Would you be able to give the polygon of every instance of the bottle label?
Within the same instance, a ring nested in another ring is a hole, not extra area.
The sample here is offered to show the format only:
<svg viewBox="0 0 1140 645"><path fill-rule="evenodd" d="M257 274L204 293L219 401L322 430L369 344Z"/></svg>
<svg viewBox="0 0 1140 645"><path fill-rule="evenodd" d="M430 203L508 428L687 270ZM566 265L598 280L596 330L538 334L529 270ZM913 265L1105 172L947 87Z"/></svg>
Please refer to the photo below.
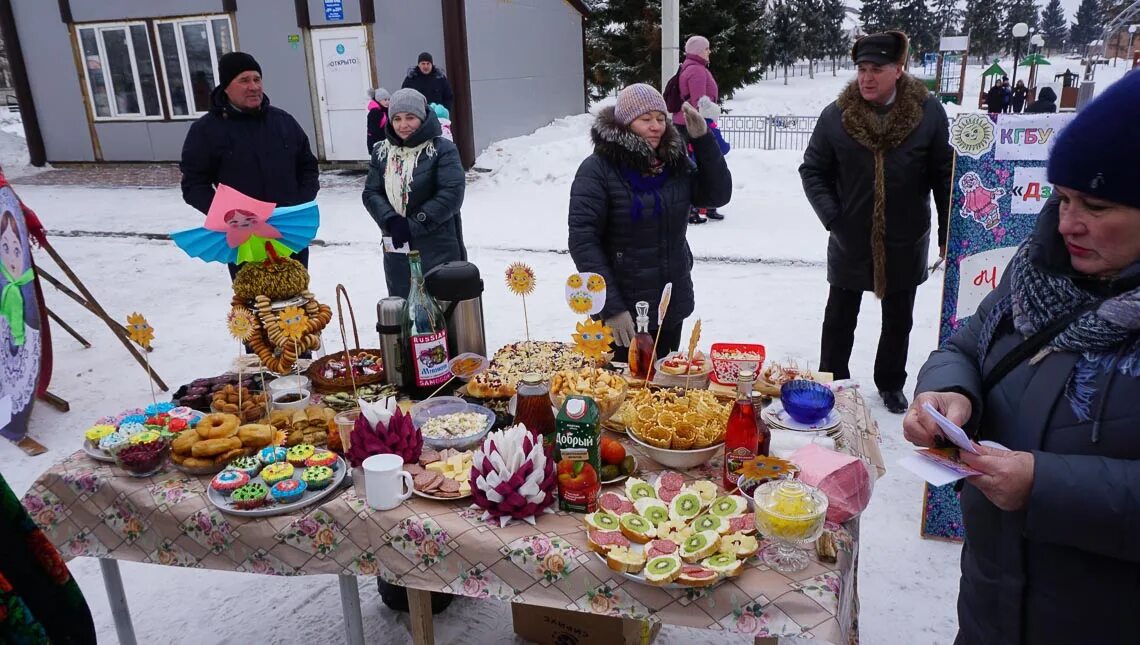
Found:
<svg viewBox="0 0 1140 645"><path fill-rule="evenodd" d="M744 464L755 459L756 455L754 452L745 447L738 447L726 452L725 459L725 479L735 484L740 475L740 471Z"/></svg>
<svg viewBox="0 0 1140 645"><path fill-rule="evenodd" d="M414 367L416 386L421 387L440 386L450 378L448 359L447 340L446 330L442 330L436 333L424 335L413 335L410 339Z"/></svg>

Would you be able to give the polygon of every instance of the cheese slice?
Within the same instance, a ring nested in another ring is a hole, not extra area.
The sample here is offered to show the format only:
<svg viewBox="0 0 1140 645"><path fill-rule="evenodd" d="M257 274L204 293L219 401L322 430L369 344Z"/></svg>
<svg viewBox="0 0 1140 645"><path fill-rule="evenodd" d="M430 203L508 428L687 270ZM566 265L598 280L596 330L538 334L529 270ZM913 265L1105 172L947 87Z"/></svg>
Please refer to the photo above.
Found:
<svg viewBox="0 0 1140 645"><path fill-rule="evenodd" d="M447 464L441 461L439 462L435 462L428 464L425 468L426 470L438 472L442 474L447 470Z"/></svg>

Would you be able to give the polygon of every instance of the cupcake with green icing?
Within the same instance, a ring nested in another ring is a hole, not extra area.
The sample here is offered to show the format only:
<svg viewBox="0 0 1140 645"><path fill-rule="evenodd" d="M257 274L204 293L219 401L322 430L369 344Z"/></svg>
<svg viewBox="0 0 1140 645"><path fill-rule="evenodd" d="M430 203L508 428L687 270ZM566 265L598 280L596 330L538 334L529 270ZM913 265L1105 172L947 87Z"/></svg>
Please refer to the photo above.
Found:
<svg viewBox="0 0 1140 645"><path fill-rule="evenodd" d="M316 448L310 444L299 444L288 448L286 457L287 461L297 467L304 467L307 459L313 456Z"/></svg>
<svg viewBox="0 0 1140 645"><path fill-rule="evenodd" d="M242 510L249 510L259 508L265 504L269 491L268 487L264 484L260 482L251 482L240 487L233 492L231 497L234 508Z"/></svg>
<svg viewBox="0 0 1140 645"><path fill-rule="evenodd" d="M257 457L249 456L234 458L228 465L226 469L234 470L246 473L250 477L256 477L261 468L261 463Z"/></svg>
<svg viewBox="0 0 1140 645"><path fill-rule="evenodd" d="M302 481L306 482L310 490L320 490L326 488L332 481L334 473L331 468L324 466L313 466L305 469L301 477Z"/></svg>

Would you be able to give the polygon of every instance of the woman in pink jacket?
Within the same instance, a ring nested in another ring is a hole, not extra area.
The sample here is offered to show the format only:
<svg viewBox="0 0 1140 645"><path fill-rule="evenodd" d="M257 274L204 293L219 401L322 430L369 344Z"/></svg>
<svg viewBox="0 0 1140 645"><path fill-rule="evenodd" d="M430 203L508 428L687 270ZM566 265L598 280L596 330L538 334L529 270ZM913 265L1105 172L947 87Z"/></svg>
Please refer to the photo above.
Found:
<svg viewBox="0 0 1140 645"><path fill-rule="evenodd" d="M715 104L719 100L717 83L708 67L711 51L709 40L703 36L695 35L686 40L685 50L686 56L679 73L678 82L681 98L698 109L701 97L706 96ZM690 223L695 224L705 223L708 219L723 220L724 216L718 213L716 208L700 208L693 205L689 219ZM687 135L684 116L681 111L673 115L673 123L683 133Z"/></svg>

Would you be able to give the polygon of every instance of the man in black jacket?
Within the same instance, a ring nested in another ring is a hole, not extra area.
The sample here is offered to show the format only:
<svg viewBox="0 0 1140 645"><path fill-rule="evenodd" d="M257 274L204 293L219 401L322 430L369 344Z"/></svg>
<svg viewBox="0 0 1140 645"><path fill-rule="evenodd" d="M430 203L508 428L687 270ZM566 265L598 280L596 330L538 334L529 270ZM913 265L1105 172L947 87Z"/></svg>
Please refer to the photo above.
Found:
<svg viewBox="0 0 1140 645"><path fill-rule="evenodd" d="M837 379L850 378L849 364L863 291L873 291L882 302L882 327L874 369L875 382L888 410L902 414L909 404L902 391L906 381L906 363L916 289L927 277L930 219L930 196L933 191L939 217L938 242L944 253L953 158L948 139L948 123L944 109L923 83L902 71L908 54L908 39L902 32L888 32L859 38L852 51L859 75L820 116L799 169L807 198L829 234L828 279L830 290L822 331L820 371L832 372Z"/></svg>
<svg viewBox="0 0 1140 645"><path fill-rule="evenodd" d="M427 100L429 104L433 103L443 105L449 112L453 112L453 93L449 82L442 69L435 66L432 54L428 52L424 52L419 55L417 66L410 68L401 88L410 88L419 91Z"/></svg>
<svg viewBox="0 0 1140 645"><path fill-rule="evenodd" d="M234 51L219 59L219 85L211 94L211 109L191 126L184 143L180 167L182 174L181 187L185 202L204 214L208 212L217 184L225 184L253 198L286 206L299 204L314 200L319 189L319 168L305 132L290 114L271 105L262 88L261 68L251 55ZM293 257L307 265L308 251L306 247ZM231 276L236 275L237 265L229 265Z"/></svg>

